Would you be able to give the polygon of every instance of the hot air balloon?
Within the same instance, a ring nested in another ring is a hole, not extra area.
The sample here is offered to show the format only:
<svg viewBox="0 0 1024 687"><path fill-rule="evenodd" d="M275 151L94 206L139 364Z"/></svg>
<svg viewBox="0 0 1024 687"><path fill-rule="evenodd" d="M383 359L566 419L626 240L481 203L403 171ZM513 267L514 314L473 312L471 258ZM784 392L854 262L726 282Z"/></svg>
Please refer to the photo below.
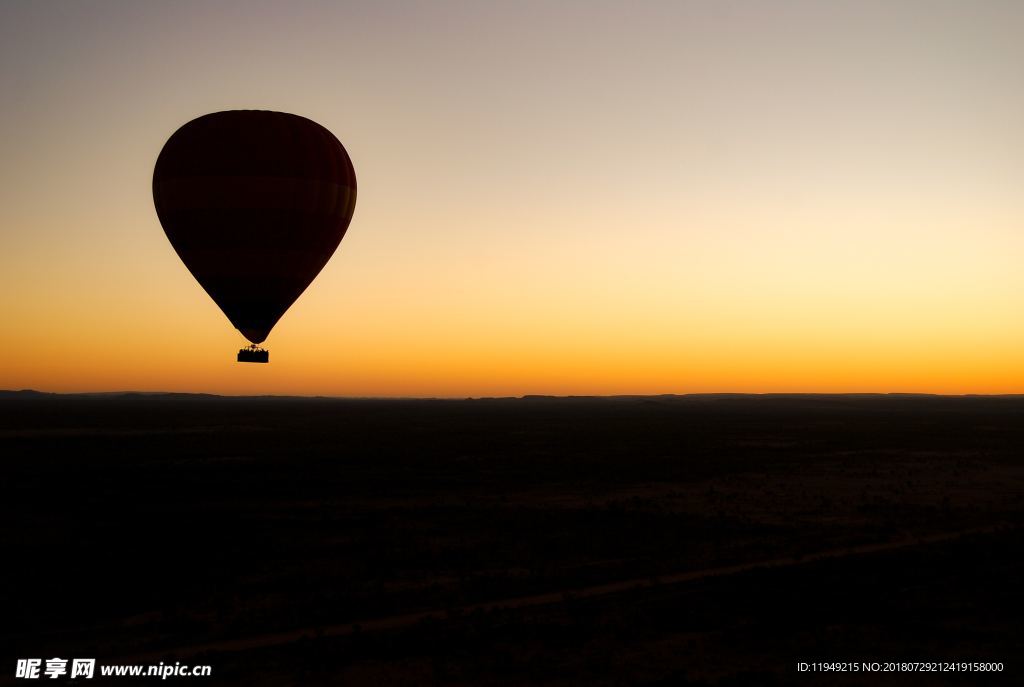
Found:
<svg viewBox="0 0 1024 687"><path fill-rule="evenodd" d="M344 147L328 129L304 117L280 112L242 110L211 113L185 123L166 142L157 159L153 177L153 195L157 215L172 246L197 281L251 345L238 352L238 362L268 362L269 352L259 347L281 317L310 284L336 250L349 225L357 198L354 168Z"/></svg>

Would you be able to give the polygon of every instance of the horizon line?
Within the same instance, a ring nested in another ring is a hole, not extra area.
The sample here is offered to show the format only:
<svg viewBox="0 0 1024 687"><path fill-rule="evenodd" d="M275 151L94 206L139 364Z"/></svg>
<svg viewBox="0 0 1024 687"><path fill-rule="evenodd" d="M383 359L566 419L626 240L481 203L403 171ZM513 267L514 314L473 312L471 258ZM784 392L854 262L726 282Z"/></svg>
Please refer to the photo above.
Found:
<svg viewBox="0 0 1024 687"><path fill-rule="evenodd" d="M764 398L797 397L829 397L833 398L850 397L910 397L944 399L971 398L1009 399L1024 398L1024 393L943 393L892 391L870 392L817 392L813 391L763 392L728 392L638 393L595 394L547 394L533 393L518 395L494 396L379 396L304 394L228 394L208 392L125 390L97 391L55 392L35 389L0 389L0 398L59 397L144 397L149 398L182 397L243 400L248 399L272 399L414 401L520 400L625 399L687 398L738 397Z"/></svg>

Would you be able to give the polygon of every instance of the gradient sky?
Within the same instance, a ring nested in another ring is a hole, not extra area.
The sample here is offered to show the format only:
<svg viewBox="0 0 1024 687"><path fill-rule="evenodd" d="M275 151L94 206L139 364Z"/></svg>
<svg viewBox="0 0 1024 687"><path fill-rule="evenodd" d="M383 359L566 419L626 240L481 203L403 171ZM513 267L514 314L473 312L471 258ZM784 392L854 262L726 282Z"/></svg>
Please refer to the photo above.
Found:
<svg viewBox="0 0 1024 687"><path fill-rule="evenodd" d="M617 393L822 391L1024 392L1024 40L1024 2L967 1L437 2L6 2L0 15L0 388L436 396ZM151 174L159 150L173 130L198 115L223 109L273 109L305 115L332 130L350 151L360 183L355 217L338 253L270 335L271 365L238 365L232 356L245 341L187 272L163 234L152 205Z"/></svg>

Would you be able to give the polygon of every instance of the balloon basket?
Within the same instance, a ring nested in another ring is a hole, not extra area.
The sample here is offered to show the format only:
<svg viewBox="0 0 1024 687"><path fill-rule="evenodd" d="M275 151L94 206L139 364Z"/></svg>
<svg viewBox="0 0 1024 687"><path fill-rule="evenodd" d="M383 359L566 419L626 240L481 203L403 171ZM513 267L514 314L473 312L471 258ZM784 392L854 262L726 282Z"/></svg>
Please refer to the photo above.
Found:
<svg viewBox="0 0 1024 687"><path fill-rule="evenodd" d="M269 351L253 345L239 350L237 357L237 362L260 363L269 363Z"/></svg>

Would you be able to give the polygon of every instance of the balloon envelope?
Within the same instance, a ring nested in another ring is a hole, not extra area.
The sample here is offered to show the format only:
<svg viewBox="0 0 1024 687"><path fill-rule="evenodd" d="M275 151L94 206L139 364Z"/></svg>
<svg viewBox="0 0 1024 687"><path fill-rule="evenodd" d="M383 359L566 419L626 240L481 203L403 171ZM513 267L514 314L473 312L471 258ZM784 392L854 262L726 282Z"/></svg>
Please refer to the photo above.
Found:
<svg viewBox="0 0 1024 687"><path fill-rule="evenodd" d="M211 113L186 123L169 138L157 159L152 182L157 214L170 242L191 273L240 332L255 345L265 340L278 320L320 272L343 238L353 213L356 196L355 172L347 153L337 138L321 125L298 115L265 111L245 110Z"/></svg>

